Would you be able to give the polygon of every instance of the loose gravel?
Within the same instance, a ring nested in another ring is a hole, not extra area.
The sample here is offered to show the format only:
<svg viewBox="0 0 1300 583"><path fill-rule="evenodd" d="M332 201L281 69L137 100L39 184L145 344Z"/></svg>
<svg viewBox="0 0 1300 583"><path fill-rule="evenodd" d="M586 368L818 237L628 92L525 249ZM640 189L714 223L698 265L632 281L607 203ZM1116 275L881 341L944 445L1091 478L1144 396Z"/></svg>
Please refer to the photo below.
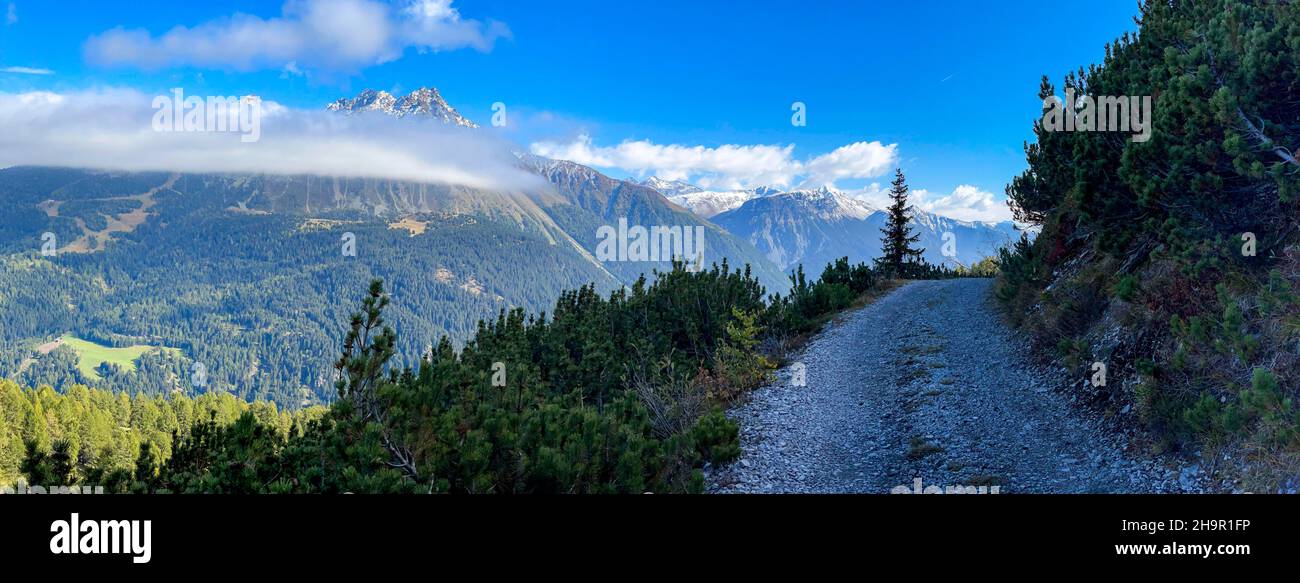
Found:
<svg viewBox="0 0 1300 583"><path fill-rule="evenodd" d="M968 486L997 487L999 493L1135 493L1200 491L1198 468L1170 459L1155 459L1130 451L1129 443L1055 391L1066 380L1030 362L1028 343L1005 326L993 301L991 279L913 282L826 327L769 385L755 391L747 402L728 412L741 426L742 456L734 463L707 471L712 493L887 493L899 488ZM804 386L797 386L797 362L804 366Z"/></svg>

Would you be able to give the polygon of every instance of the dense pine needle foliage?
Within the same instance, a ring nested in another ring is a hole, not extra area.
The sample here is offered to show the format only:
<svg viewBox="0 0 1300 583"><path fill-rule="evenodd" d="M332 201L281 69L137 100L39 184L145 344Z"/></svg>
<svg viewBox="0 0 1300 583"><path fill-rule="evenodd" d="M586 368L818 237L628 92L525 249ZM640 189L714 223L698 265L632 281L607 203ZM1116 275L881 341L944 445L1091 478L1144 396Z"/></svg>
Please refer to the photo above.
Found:
<svg viewBox="0 0 1300 583"><path fill-rule="evenodd" d="M73 451L69 462L59 440L68 430L40 432L40 414L17 408L8 430L0 425L0 480L102 485L115 492L324 493L360 492L507 493L699 492L704 488L704 465L727 462L739 455L738 426L723 414L723 407L764 381L798 338L816 330L829 316L886 283L873 268L844 260L827 266L820 280L809 284L800 268L789 296L769 296L748 270L733 270L725 263L694 272L682 264L603 297L591 286L563 293L550 314L528 315L521 309L500 312L494 320L481 322L473 339L460 352L444 337L412 367L394 366L398 334L384 320L391 301L380 281L373 282L349 328L336 368L338 400L329 408L288 415L266 405L238 405L205 395L228 408L187 415L191 423L170 422L149 424L153 440L115 454L112 480L95 471L102 465ZM125 423L142 425L126 397L108 397L107 407ZM16 400L63 399L48 389L26 393L6 384ZM190 400L136 397L161 409ZM102 413L92 406L73 415L93 417Z"/></svg>
<svg viewBox="0 0 1300 583"><path fill-rule="evenodd" d="M1086 375L1083 368L1095 361L1108 363L1112 382L1089 389L1096 404L1117 411L1131 403L1138 419L1156 432L1161 449L1187 445L1241 448L1250 456L1294 469L1300 445L1300 411L1292 404L1300 383L1300 246L1296 246L1300 204L1300 86L1300 11L1293 2L1244 2L1237 0L1174 0L1141 4L1140 31L1107 46L1104 63L1066 75L1063 87L1088 96L1152 96L1154 124L1149 141L1135 141L1123 132L1049 132L1035 123L1036 143L1025 145L1030 168L1006 188L1018 220L1042 225L1036 241L1024 240L1001 254L999 294L1012 316ZM1040 98L1059 92L1044 77Z"/></svg>

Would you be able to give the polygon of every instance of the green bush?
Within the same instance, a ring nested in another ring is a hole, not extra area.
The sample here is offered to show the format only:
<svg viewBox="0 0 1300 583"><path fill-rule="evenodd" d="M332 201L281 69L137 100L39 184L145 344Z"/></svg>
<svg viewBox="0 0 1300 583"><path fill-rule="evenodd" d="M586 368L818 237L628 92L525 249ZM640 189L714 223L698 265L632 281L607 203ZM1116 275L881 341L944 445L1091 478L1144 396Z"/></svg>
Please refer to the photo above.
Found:
<svg viewBox="0 0 1300 583"><path fill-rule="evenodd" d="M697 449L703 458L715 464L719 464L729 462L739 457L740 453L739 436L739 428L737 424L725 416L721 409L716 408L700 419L693 431L693 436Z"/></svg>
<svg viewBox="0 0 1300 583"><path fill-rule="evenodd" d="M1115 296L1121 300L1126 301L1132 301L1138 290L1138 286L1137 277L1133 275L1125 275L1115 284L1114 291Z"/></svg>

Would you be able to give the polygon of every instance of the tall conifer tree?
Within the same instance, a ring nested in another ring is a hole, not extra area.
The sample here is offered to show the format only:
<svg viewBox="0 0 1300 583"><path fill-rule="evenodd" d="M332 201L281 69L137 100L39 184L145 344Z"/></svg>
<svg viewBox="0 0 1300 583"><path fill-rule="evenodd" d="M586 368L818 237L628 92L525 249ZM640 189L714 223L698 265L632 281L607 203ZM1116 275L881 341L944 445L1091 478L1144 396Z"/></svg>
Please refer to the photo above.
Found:
<svg viewBox="0 0 1300 583"><path fill-rule="evenodd" d="M922 261L921 256L924 250L912 247L919 239L919 234L914 234L910 225L911 208L908 204L908 195L909 191L904 174L898 169L890 191L890 197L893 202L886 210L888 217L886 226L882 230L882 256L876 260L876 265L895 277L907 274Z"/></svg>

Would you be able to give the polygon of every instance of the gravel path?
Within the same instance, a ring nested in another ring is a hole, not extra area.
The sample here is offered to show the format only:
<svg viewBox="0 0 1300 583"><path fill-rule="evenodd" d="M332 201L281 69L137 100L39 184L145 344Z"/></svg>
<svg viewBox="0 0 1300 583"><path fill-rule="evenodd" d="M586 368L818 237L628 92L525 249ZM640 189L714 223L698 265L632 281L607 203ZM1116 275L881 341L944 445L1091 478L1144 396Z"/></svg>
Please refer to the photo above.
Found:
<svg viewBox="0 0 1300 583"><path fill-rule="evenodd" d="M917 478L926 486L997 486L1000 493L1170 492L1199 491L1198 469L1129 454L1123 437L1106 430L1052 389L1063 384L1063 379L1030 363L1027 345L1003 324L993 303L991 279L913 282L828 326L794 359L805 366L806 386L795 386L795 365L781 370L772 384L756 391L748 402L728 413L741 424L742 457L735 463L709 471L710 491L724 493L775 492L816 493L888 493L899 485L914 489Z"/></svg>

